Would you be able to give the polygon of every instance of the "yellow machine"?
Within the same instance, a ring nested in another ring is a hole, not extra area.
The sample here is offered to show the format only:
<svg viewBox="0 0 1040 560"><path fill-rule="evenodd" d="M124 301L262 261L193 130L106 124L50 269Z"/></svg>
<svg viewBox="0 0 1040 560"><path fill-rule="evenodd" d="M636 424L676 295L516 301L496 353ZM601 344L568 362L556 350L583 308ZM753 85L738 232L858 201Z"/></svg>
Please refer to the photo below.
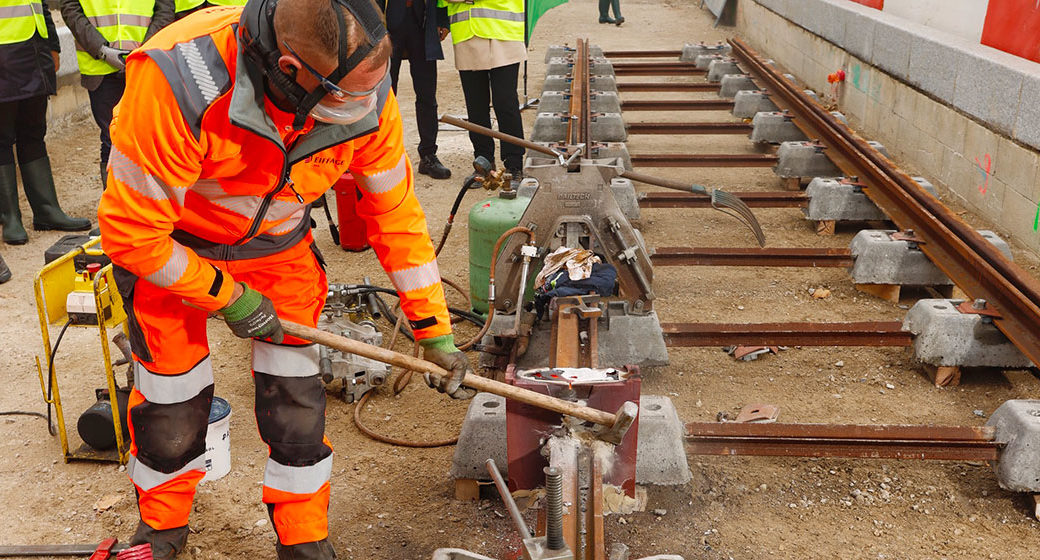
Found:
<svg viewBox="0 0 1040 560"><path fill-rule="evenodd" d="M100 238L94 238L44 266L35 278L34 287L44 351L44 363L37 357L36 364L44 400L55 407L57 424L65 462L76 460L111 461L125 464L129 455L129 442L123 438L122 414L108 340L108 330L121 329L124 336L128 335L125 310L114 280L112 265L88 265L87 270L77 271L75 261L78 256L99 256L103 254L99 246ZM58 375L54 362L55 350L51 343L51 329L61 328L56 345L67 328L74 326L97 329L102 353L116 446L109 450L96 450L85 443L73 452L70 448L59 388Z"/></svg>

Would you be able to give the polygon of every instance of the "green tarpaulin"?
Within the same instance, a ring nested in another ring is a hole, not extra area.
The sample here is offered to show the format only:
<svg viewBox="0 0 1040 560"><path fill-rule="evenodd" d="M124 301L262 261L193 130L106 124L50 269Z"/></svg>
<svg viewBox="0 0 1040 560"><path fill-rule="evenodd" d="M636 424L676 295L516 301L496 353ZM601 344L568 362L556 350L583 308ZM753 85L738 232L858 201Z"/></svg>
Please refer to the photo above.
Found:
<svg viewBox="0 0 1040 560"><path fill-rule="evenodd" d="M529 44L532 35L536 24L539 18L551 9L567 2L567 0L526 0L526 18L525 44Z"/></svg>

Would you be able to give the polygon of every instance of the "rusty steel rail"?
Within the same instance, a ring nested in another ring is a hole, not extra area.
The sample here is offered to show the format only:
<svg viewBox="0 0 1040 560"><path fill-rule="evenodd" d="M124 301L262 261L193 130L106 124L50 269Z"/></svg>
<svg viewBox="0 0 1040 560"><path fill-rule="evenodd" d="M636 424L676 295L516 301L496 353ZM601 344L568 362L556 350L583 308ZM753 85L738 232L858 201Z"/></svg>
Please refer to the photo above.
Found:
<svg viewBox="0 0 1040 560"><path fill-rule="evenodd" d="M721 85L716 83L684 82L621 82L616 84L619 92L713 92L717 93L720 89Z"/></svg>
<svg viewBox="0 0 1040 560"><path fill-rule="evenodd" d="M673 61L661 62L654 61L652 62L618 62L612 64L615 76L677 76L704 75L708 70L697 68L694 63Z"/></svg>
<svg viewBox="0 0 1040 560"><path fill-rule="evenodd" d="M726 455L911 459L974 461L993 461L998 459L1003 444L994 440L994 428L965 426L861 425L756 423L728 423L687 423L686 428L687 452L701 455Z"/></svg>
<svg viewBox="0 0 1040 560"><path fill-rule="evenodd" d="M656 266L749 266L772 267L850 267L854 263L850 248L756 248L664 247L655 249L651 257L652 264Z"/></svg>
<svg viewBox="0 0 1040 560"><path fill-rule="evenodd" d="M621 100L621 110L626 111L697 111L732 110L735 101L724 99L697 99L693 100Z"/></svg>
<svg viewBox="0 0 1040 560"><path fill-rule="evenodd" d="M846 175L857 176L870 187L863 190L900 229L912 229L924 242L920 244L920 249L972 299L983 298L1001 314L993 322L1033 363L1040 364L1040 282L1010 261L970 225L916 183L890 160L868 145L866 141L809 98L776 69L763 61L743 41L730 40L734 54L748 71L772 94L771 99L782 109L791 110L797 117L794 121L809 137L820 139L827 148L827 154Z"/></svg>
<svg viewBox="0 0 1040 560"><path fill-rule="evenodd" d="M567 141L572 145L588 144L591 139L590 129L591 121L591 109L589 85L590 81L589 46L587 39L578 39L572 72L573 79L571 84L570 115L578 119L572 118L568 120L567 131Z"/></svg>
<svg viewBox="0 0 1040 560"><path fill-rule="evenodd" d="M604 51L603 56L607 58L673 58L678 59L682 54L682 50L648 50L644 51L636 50L616 50L614 51Z"/></svg>
<svg viewBox="0 0 1040 560"><path fill-rule="evenodd" d="M753 129L752 124L740 122L632 122L626 124L627 134L660 134L681 135L704 134L710 135L729 134L750 134Z"/></svg>
<svg viewBox="0 0 1040 560"><path fill-rule="evenodd" d="M653 167L774 167L778 160L778 156L771 154L631 154L631 161L633 166Z"/></svg>
<svg viewBox="0 0 1040 560"><path fill-rule="evenodd" d="M847 346L906 347L912 344L913 334L902 330L900 321L884 322L810 323L661 323L666 345L672 347L703 347L745 345L768 346Z"/></svg>
<svg viewBox="0 0 1040 560"><path fill-rule="evenodd" d="M710 198L706 195L667 191L639 192L638 201L640 208L712 208ZM803 191L765 191L763 192L732 192L751 208L807 208L809 198Z"/></svg>

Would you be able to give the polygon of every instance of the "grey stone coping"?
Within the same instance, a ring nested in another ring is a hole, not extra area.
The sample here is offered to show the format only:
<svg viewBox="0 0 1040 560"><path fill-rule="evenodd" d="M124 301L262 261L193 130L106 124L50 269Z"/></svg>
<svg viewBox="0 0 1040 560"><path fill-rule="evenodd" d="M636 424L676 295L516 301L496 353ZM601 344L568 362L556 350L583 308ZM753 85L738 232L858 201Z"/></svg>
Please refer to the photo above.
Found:
<svg viewBox="0 0 1040 560"><path fill-rule="evenodd" d="M942 31L931 28L846 0L752 0L900 80L977 119L996 131L1040 150L1040 64Z"/></svg>

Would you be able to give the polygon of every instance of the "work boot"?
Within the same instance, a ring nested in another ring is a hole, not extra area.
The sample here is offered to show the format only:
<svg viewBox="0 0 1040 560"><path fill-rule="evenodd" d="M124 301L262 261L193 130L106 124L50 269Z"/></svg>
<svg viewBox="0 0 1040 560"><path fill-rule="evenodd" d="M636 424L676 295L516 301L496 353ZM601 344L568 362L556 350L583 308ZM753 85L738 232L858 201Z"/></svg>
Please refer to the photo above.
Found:
<svg viewBox="0 0 1040 560"><path fill-rule="evenodd" d="M319 541L286 546L278 542L276 546L278 560L335 560L337 556L332 546L326 538Z"/></svg>
<svg viewBox="0 0 1040 560"><path fill-rule="evenodd" d="M185 547L189 531L188 526L164 530L156 530L140 520L137 529L130 541L131 546L147 543L151 545L153 560L173 560Z"/></svg>
<svg viewBox="0 0 1040 560"><path fill-rule="evenodd" d="M12 276L10 269L1 256L0 257L0 284L4 283L10 280Z"/></svg>
<svg viewBox="0 0 1040 560"><path fill-rule="evenodd" d="M24 190L28 201L33 211L33 228L38 231L47 230L70 231L86 231L92 228L90 220L82 218L73 218L66 215L59 205L48 156L45 156L34 161L20 164Z"/></svg>
<svg viewBox="0 0 1040 560"><path fill-rule="evenodd" d="M2 239L6 244L19 245L27 243L28 235L22 224L17 185L16 168L14 164L0 166L0 221L3 225Z"/></svg>
<svg viewBox="0 0 1040 560"><path fill-rule="evenodd" d="M451 171L443 165L435 154L432 154L422 157L418 166L418 173L427 175L434 179L446 179L451 177Z"/></svg>
<svg viewBox="0 0 1040 560"><path fill-rule="evenodd" d="M621 14L620 9L620 0L610 0L610 2L613 12L615 20L614 21L615 24L620 27L624 23L625 19Z"/></svg>

